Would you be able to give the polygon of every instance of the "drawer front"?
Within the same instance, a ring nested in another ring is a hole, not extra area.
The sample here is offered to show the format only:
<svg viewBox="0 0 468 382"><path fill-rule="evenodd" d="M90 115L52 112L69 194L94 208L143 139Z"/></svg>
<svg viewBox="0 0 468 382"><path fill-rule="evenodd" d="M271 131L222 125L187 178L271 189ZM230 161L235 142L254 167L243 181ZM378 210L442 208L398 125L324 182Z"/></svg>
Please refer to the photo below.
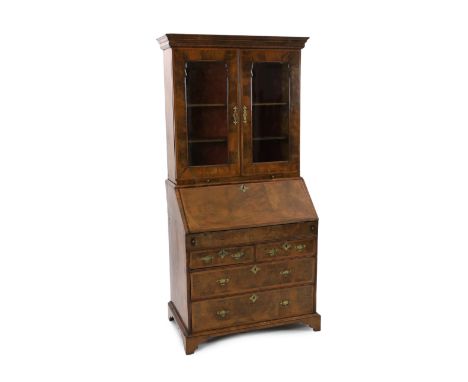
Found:
<svg viewBox="0 0 468 382"><path fill-rule="evenodd" d="M256 258L258 261L265 260L272 260L284 257L305 256L315 256L317 248L317 240L315 236L313 238L305 240L296 240L276 242L261 244L256 246Z"/></svg>
<svg viewBox="0 0 468 382"><path fill-rule="evenodd" d="M194 332L198 332L260 321L264 321L313 313L314 299L314 285L306 285L298 287L279 289L272 291L249 293L233 297L207 300L192 303L192 328Z"/></svg>
<svg viewBox="0 0 468 382"><path fill-rule="evenodd" d="M200 299L229 294L243 292L260 288L284 285L296 283L305 283L314 282L315 266L315 258L310 257L291 260L253 264L245 266L231 267L215 270L196 272L191 272L191 295L192 299Z"/></svg>
<svg viewBox="0 0 468 382"><path fill-rule="evenodd" d="M190 268L194 269L214 266L253 262L254 258L254 246L248 247L238 247L222 248L214 250L204 251L192 251L190 254Z"/></svg>
<svg viewBox="0 0 468 382"><path fill-rule="evenodd" d="M318 221L308 221L304 222L270 226L256 227L246 229L228 230L224 231L208 232L186 235L186 248L189 250L197 250L207 248L244 245L276 240L287 240L293 237L299 239L311 238L316 236L318 228Z"/></svg>

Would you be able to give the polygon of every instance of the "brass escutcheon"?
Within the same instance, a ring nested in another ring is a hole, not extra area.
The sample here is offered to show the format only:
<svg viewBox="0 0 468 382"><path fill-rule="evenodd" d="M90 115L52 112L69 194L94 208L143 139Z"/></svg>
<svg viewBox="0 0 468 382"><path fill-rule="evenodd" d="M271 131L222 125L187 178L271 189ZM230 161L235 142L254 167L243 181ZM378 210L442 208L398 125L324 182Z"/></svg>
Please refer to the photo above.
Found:
<svg viewBox="0 0 468 382"><path fill-rule="evenodd" d="M285 242L282 246L284 250L288 251L292 246L290 243Z"/></svg>
<svg viewBox="0 0 468 382"><path fill-rule="evenodd" d="M286 299L279 302L280 306L285 307L289 305L289 300Z"/></svg>
<svg viewBox="0 0 468 382"><path fill-rule="evenodd" d="M244 105L242 109L243 123L246 124L247 124L247 107Z"/></svg>
<svg viewBox="0 0 468 382"><path fill-rule="evenodd" d="M236 125L240 122L239 121L238 108L236 104L233 108L233 124Z"/></svg>
<svg viewBox="0 0 468 382"><path fill-rule="evenodd" d="M242 192L246 192L248 189L248 187L244 184L243 183L240 187L240 189Z"/></svg>
<svg viewBox="0 0 468 382"><path fill-rule="evenodd" d="M252 273L256 274L260 269L257 265L255 265L250 269Z"/></svg>
<svg viewBox="0 0 468 382"><path fill-rule="evenodd" d="M258 300L258 296L255 294L254 294L249 297L251 298L249 298L252 303L254 303Z"/></svg>

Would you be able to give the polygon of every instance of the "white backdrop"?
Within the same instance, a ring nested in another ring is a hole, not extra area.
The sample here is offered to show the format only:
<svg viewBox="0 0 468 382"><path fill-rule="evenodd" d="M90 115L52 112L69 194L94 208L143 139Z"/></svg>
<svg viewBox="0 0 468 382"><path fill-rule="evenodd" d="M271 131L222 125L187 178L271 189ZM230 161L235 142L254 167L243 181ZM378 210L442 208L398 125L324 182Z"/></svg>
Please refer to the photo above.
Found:
<svg viewBox="0 0 468 382"><path fill-rule="evenodd" d="M203 381L269 380L364 381L467 380L467 232L468 9L465 1L258 1L83 1L76 2L52 1L1 1L0 9L0 381L161 381L177 377ZM155 38L168 33L189 33L311 36L302 54L302 171L320 217L319 242L318 310L322 315L322 332L301 327L235 335L203 344L193 356L185 356L176 325L167 321L166 308L169 297L169 264L165 197L166 161L162 55Z"/></svg>

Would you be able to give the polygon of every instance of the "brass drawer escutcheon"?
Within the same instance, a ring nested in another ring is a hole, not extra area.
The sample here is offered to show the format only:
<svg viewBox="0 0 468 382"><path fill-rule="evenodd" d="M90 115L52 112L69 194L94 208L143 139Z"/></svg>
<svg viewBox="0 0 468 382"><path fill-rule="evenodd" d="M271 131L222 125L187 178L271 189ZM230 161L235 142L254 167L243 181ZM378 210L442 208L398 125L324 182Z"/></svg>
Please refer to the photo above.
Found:
<svg viewBox="0 0 468 382"><path fill-rule="evenodd" d="M285 251L287 251L293 246L289 243L285 242L282 246Z"/></svg>
<svg viewBox="0 0 468 382"><path fill-rule="evenodd" d="M254 303L258 300L258 296L256 294L252 294L249 299L252 303Z"/></svg>
<svg viewBox="0 0 468 382"><path fill-rule="evenodd" d="M222 310L216 312L217 315L219 319L223 319L229 314L229 310L222 309Z"/></svg>
<svg viewBox="0 0 468 382"><path fill-rule="evenodd" d="M244 184L243 183L240 187L240 189L242 192L246 192L248 189L248 187Z"/></svg>
<svg viewBox="0 0 468 382"><path fill-rule="evenodd" d="M289 300L286 299L279 302L280 306L285 307L287 307L289 304Z"/></svg>
<svg viewBox="0 0 468 382"><path fill-rule="evenodd" d="M287 276L291 275L293 270L291 269L286 269L284 270L279 272L280 275L283 276Z"/></svg>
<svg viewBox="0 0 468 382"><path fill-rule="evenodd" d="M221 278L216 281L220 286L224 286L228 284L230 281L230 279L228 278Z"/></svg>
<svg viewBox="0 0 468 382"><path fill-rule="evenodd" d="M214 256L210 255L208 255L201 258L201 260L206 264L211 263L214 258Z"/></svg>
<svg viewBox="0 0 468 382"><path fill-rule="evenodd" d="M236 252L232 254L231 253L231 257L236 260L239 260L246 255L245 254L243 251L238 251L240 252Z"/></svg>
<svg viewBox="0 0 468 382"><path fill-rule="evenodd" d="M256 265L255 265L249 270L254 274L255 274L261 269Z"/></svg>

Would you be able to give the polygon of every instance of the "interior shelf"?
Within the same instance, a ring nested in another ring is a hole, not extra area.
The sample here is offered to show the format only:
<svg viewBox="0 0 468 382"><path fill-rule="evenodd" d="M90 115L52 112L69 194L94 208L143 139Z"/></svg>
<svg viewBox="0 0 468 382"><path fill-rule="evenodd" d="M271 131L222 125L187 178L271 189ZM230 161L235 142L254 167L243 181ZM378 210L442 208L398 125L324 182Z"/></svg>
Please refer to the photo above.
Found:
<svg viewBox="0 0 468 382"><path fill-rule="evenodd" d="M202 104L197 104L193 103L191 104L187 104L187 107L224 107L227 105L225 104L212 103Z"/></svg>
<svg viewBox="0 0 468 382"><path fill-rule="evenodd" d="M225 138L210 138L208 139L189 139L188 143L222 143L227 141L227 139Z"/></svg>
<svg viewBox="0 0 468 382"><path fill-rule="evenodd" d="M285 140L289 138L286 136L264 136L262 137L253 137L253 141L262 141L279 140Z"/></svg>
<svg viewBox="0 0 468 382"><path fill-rule="evenodd" d="M286 102L255 102L251 105L256 106L285 106L289 104Z"/></svg>

